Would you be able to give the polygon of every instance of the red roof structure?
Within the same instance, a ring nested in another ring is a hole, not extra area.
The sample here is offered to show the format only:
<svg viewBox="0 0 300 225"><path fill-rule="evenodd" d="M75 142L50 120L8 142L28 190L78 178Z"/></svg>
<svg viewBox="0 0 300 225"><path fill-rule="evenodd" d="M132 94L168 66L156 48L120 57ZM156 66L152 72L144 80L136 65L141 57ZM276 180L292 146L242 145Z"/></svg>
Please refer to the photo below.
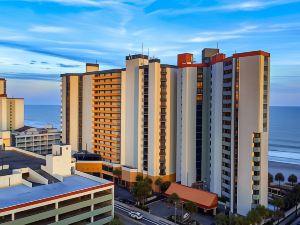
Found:
<svg viewBox="0 0 300 225"><path fill-rule="evenodd" d="M190 201L194 203L200 208L207 210L211 210L217 208L218 204L218 198L217 194L210 192L205 191L198 189L191 188L180 184L175 183L171 183L170 187L169 187L165 193L165 195L169 196L174 193L178 195L181 200L185 202Z"/></svg>

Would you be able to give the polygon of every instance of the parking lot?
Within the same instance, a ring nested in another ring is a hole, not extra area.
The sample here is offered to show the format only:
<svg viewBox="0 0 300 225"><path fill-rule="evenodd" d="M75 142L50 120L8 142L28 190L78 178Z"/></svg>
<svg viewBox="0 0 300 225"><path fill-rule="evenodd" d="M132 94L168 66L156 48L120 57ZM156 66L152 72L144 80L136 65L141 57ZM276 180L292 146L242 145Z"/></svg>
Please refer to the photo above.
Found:
<svg viewBox="0 0 300 225"><path fill-rule="evenodd" d="M151 214L164 218L166 218L170 216L175 214L174 206L173 206L166 202L168 201L166 199L155 201L146 205L150 208L149 209ZM132 194L126 189L120 187L116 187L115 190L115 198L120 201L120 200L124 203L129 204L133 204L134 202L134 198ZM193 219L204 225L211 225L213 222L213 216L199 212L192 215L192 219ZM177 215L182 215L182 211L181 207L177 207Z"/></svg>

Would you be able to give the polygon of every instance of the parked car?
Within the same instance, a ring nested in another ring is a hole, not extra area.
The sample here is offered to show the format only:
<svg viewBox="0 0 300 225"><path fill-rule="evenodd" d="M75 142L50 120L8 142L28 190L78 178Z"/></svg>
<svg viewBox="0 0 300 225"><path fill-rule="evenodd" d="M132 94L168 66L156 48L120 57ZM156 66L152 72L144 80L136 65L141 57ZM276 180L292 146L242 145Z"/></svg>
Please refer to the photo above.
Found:
<svg viewBox="0 0 300 225"><path fill-rule="evenodd" d="M143 218L143 214L139 212L130 211L128 214L128 216L132 218L137 220L141 220Z"/></svg>

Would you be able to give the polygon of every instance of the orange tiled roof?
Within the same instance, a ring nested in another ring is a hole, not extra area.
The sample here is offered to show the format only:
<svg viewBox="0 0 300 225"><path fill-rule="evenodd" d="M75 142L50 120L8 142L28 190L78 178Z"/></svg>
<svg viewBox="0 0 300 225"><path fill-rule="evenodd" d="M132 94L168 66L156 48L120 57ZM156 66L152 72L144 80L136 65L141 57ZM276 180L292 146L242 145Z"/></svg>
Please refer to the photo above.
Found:
<svg viewBox="0 0 300 225"><path fill-rule="evenodd" d="M213 209L217 207L218 203L218 199L217 194L210 192L205 191L198 189L191 188L186 186L175 183L171 183L170 187L169 187L165 193L165 195L169 196L174 193L175 193L179 196L182 201L190 201L196 203L200 208L207 209Z"/></svg>

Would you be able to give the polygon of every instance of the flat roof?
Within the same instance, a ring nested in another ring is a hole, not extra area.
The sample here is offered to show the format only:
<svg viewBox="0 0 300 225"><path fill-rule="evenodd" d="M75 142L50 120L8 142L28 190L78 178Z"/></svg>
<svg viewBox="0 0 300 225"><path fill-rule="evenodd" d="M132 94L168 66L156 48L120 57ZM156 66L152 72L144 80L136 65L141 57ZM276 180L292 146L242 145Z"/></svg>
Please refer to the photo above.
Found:
<svg viewBox="0 0 300 225"><path fill-rule="evenodd" d="M30 187L23 185L18 185L5 188L0 188L0 212L5 210L1 210L2 209L23 204L25 203L32 202L33 205L35 200L36 201L44 199L46 202L48 197L49 198L65 194L95 187L107 184L99 182L81 176L75 175L64 178L64 181L46 185L42 185L30 188ZM60 197L65 197L64 195Z"/></svg>
<svg viewBox="0 0 300 225"><path fill-rule="evenodd" d="M106 74L111 73L121 73L121 72L126 70L126 68L122 68L118 69L110 69L106 70L94 71L89 72L77 73L69 73L61 74L61 77L68 76L77 76L94 75Z"/></svg>
<svg viewBox="0 0 300 225"><path fill-rule="evenodd" d="M34 170L36 170L40 169L41 165L45 165L46 164L45 160L31 156L12 150L6 150L8 151L0 150L0 166L5 165L9 165L9 169L4 170L0 170L0 176L9 175L11 174L13 169L17 169L24 168L28 167Z"/></svg>

